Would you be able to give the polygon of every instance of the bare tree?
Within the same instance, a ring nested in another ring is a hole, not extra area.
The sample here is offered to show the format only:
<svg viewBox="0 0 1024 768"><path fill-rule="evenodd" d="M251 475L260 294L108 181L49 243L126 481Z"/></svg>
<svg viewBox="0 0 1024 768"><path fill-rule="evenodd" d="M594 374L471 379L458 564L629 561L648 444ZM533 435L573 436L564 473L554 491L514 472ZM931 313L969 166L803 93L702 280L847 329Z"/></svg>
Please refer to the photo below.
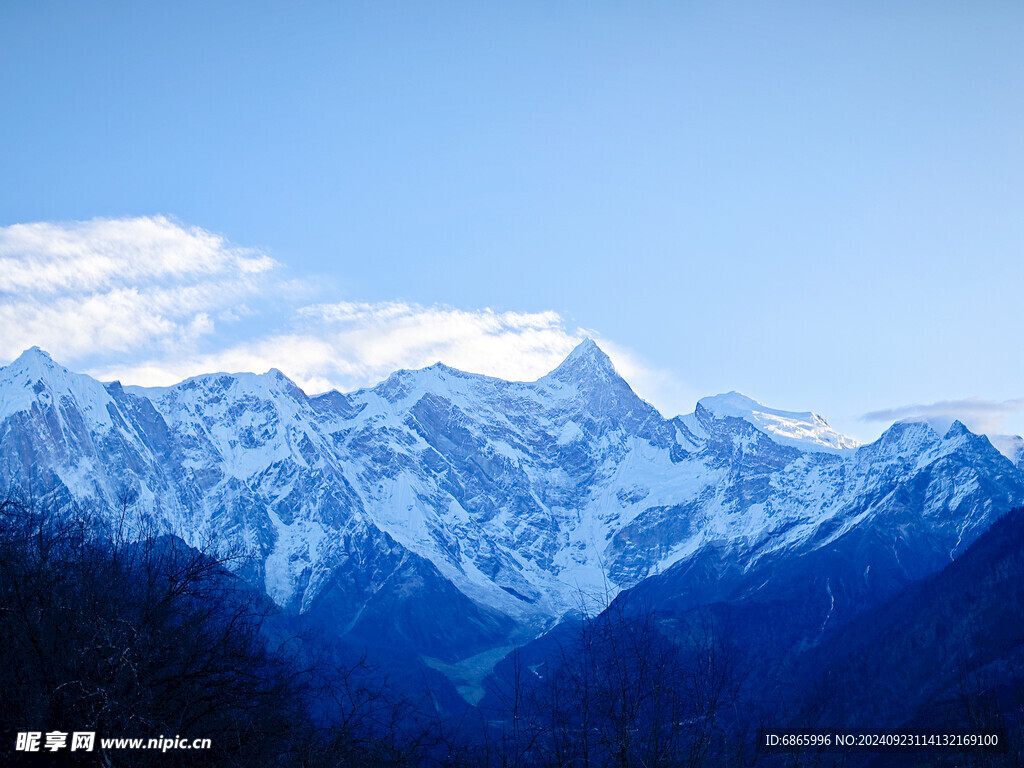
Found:
<svg viewBox="0 0 1024 768"><path fill-rule="evenodd" d="M214 750L176 755L179 765L252 765L284 751L286 734L297 714L293 703L294 673L268 646L260 628L270 606L223 568L225 563L198 552L173 536L138 536L138 525L128 519L132 497L125 495L114 515L98 515L74 506L34 505L9 499L0 503L0 644L4 649L4 664L0 670L0 721L17 731L83 730L114 738L177 736L211 739ZM103 752L98 745L93 757L105 765L160 763L143 751Z"/></svg>
<svg viewBox="0 0 1024 768"><path fill-rule="evenodd" d="M731 657L709 618L683 627L647 608L638 609L616 601L596 617L583 610L574 629L542 663L525 668L517 652L510 655L506 670L501 719L506 737L491 764L505 766L572 766L582 768L649 768L704 765L712 754L722 754L720 712L735 694Z"/></svg>

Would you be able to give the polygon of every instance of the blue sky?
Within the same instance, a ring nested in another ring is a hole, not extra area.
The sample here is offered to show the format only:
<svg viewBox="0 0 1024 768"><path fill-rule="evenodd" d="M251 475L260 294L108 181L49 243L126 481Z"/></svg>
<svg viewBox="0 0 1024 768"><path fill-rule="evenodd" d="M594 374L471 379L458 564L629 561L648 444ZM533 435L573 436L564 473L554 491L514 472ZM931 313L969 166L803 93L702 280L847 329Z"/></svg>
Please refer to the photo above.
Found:
<svg viewBox="0 0 1024 768"><path fill-rule="evenodd" d="M1024 363L1018 345L1024 239L1024 8L1016 3L367 2L6 3L0 6L0 273L0 360L38 343L70 367L138 383L162 383L209 368L280 368L309 388L362 386L393 367L445 362L514 379L535 377L586 334L601 342L638 391L667 413L689 412L698 396L736 389L774 407L820 412L839 430L867 440L904 414L961 415L978 430L1024 432Z"/></svg>

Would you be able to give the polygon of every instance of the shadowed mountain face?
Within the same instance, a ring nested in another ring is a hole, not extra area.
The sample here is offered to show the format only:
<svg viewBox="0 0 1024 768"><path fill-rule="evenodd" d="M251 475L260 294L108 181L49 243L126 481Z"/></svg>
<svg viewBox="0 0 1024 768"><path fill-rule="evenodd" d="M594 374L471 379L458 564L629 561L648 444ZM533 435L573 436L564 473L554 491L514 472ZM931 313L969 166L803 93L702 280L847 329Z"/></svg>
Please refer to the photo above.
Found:
<svg viewBox="0 0 1024 768"><path fill-rule="evenodd" d="M965 722L974 715L977 727L1020 727L1023 722L996 722L995 713L1007 709L1006 704L1024 705L1024 582L1024 509L1016 509L999 520L955 561L936 574L915 583L889 601L855 618L845 629L803 656L797 668L807 702L804 707L820 720L847 726L859 723L917 724L923 727ZM830 691L842 691L842 695L820 696L826 685ZM979 709L970 713L963 709L969 702Z"/></svg>
<svg viewBox="0 0 1024 768"><path fill-rule="evenodd" d="M1017 466L958 423L942 436L923 424L896 424L873 444L857 448L813 414L771 410L735 393L703 400L691 415L667 419L634 394L595 343L582 343L557 369L535 382L506 382L441 366L397 372L372 389L308 397L281 373L202 375L169 388L148 389L103 383L68 371L34 348L0 371L0 480L10 489L59 494L102 509L117 509L129 498L133 514L151 516L163 530L234 553L237 572L288 611L306 614L331 631L452 662L537 635L584 602L602 607L622 589L680 611L712 602L796 600L805 616L786 641L814 645L864 609L954 559L1005 510L1024 501L1024 478Z"/></svg>

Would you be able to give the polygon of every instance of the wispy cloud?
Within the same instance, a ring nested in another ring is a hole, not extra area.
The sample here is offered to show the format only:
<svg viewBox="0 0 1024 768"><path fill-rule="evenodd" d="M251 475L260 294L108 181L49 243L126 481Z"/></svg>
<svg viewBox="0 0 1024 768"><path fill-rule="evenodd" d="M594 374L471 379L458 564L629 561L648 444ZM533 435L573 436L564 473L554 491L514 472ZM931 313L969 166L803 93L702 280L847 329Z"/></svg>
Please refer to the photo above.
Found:
<svg viewBox="0 0 1024 768"><path fill-rule="evenodd" d="M139 285L158 280L193 280L203 276L263 273L275 267L274 261L264 254L230 245L223 237L197 227L189 227L162 216L121 219L97 219L85 222L17 224L0 229L0 292L58 293L64 291L104 291L126 284Z"/></svg>
<svg viewBox="0 0 1024 768"><path fill-rule="evenodd" d="M959 420L974 432L982 434L998 434L1005 430L1005 425L1008 419L1024 408L1024 398L996 401L979 398L968 398L964 399L940 401L928 404L915 404L874 411L864 414L861 419L868 422L881 422L890 423L901 420L916 419L927 421L932 424L941 432L947 430L954 420Z"/></svg>
<svg viewBox="0 0 1024 768"><path fill-rule="evenodd" d="M568 330L558 313L495 312L489 309L475 310L401 302L320 304L297 308L289 331L246 341L206 355L144 362L132 367L115 366L108 371L137 383L166 384L204 370L266 370L272 366L281 369L307 391L350 390L377 383L397 368L419 368L440 361L457 368L510 379L533 380L555 367L585 335Z"/></svg>
<svg viewBox="0 0 1024 768"><path fill-rule="evenodd" d="M68 362L106 352L121 355L141 350L178 349L202 336L215 333L217 318L243 312L246 300L259 294L264 276L276 266L274 261L264 254L233 246L218 235L159 216L124 219L99 219L86 222L21 224L0 228L0 323L5 331L0 340L0 355L9 359L28 346L39 345Z"/></svg>
<svg viewBox="0 0 1024 768"><path fill-rule="evenodd" d="M329 390L349 391L377 384L397 369L419 369L439 361L459 369L512 380L533 380L553 370L579 342L589 336L595 338L610 356L619 371L638 393L672 415L693 407L696 398L668 373L648 366L628 349L605 339L595 332L568 328L562 317L556 312L499 312L488 309L467 310L445 306L428 306L407 302L361 303L347 302L304 306L295 310L291 330L241 342L208 354L152 359L128 366L122 363L92 371L97 377L147 385L167 385L198 373L214 371L263 371L276 366L310 394Z"/></svg>
<svg viewBox="0 0 1024 768"><path fill-rule="evenodd" d="M60 360L105 380L144 385L168 385L193 375L215 371L263 371L277 367L310 393L336 388L344 392L375 384L399 368L420 368L440 361L459 369L514 380L533 380L554 369L585 336L595 337L639 394L678 412L694 402L671 377L642 363L632 352L590 331L570 327L556 311L522 312L419 304L411 301L309 303L316 289L301 281L284 282L281 266L264 253L236 246L220 235L161 216L81 222L18 224L0 230L0 359L11 360L28 346L39 345Z"/></svg>

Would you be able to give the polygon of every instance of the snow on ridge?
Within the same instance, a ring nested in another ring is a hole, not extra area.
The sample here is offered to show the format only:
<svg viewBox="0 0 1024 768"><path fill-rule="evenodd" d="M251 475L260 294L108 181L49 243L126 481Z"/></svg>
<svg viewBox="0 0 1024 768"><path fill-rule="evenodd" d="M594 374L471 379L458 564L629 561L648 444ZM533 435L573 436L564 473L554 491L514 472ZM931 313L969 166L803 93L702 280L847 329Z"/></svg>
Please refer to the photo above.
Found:
<svg viewBox="0 0 1024 768"><path fill-rule="evenodd" d="M48 353L35 346L24 352L8 365L0 368L0 419L19 411L31 409L34 403L38 403L44 410L51 406L59 407L62 400L70 398L95 425L107 430L113 426L107 407L112 400L104 385L87 375L73 372L53 360Z"/></svg>
<svg viewBox="0 0 1024 768"><path fill-rule="evenodd" d="M768 435L776 442L806 450L842 453L860 447L859 442L832 429L822 417L812 412L793 412L770 408L736 391L731 392L703 398L697 402L699 406L713 415L715 419L728 418L741 418Z"/></svg>

